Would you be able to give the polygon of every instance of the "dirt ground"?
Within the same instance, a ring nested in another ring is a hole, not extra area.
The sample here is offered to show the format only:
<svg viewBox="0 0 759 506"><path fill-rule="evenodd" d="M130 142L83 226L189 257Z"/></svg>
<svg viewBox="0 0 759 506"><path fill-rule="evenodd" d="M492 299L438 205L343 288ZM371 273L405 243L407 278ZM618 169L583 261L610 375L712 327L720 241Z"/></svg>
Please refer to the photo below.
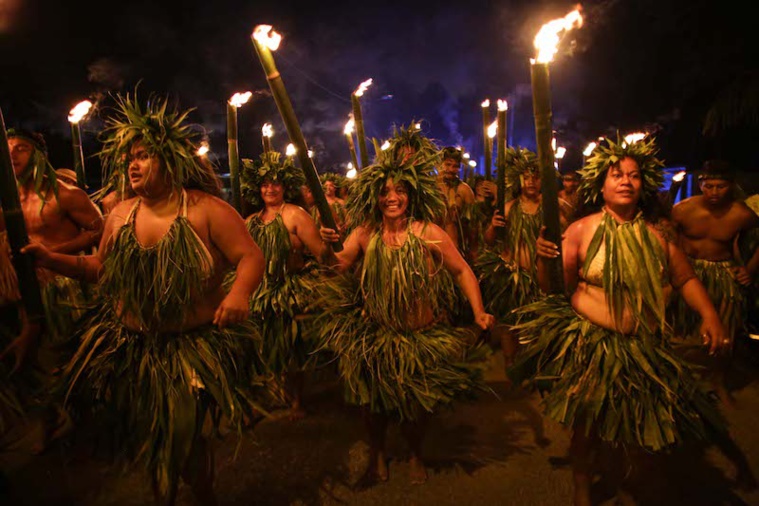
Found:
<svg viewBox="0 0 759 506"><path fill-rule="evenodd" d="M216 442L217 496L221 505L437 505L571 505L572 491L571 474L567 460L568 432L553 422L541 418L538 395L506 388L500 358L496 353L487 381L493 392L432 418L425 448L430 477L426 485L409 484L407 454L395 426L389 433L390 481L360 491L353 487L367 465L368 451L357 410L343 404L338 379L325 373L310 379L306 392L307 418L292 422L279 411L239 439L231 434ZM124 506L152 504L152 496L142 472L114 469L82 442L81 430L51 446L44 455L34 456L30 451L34 430L29 428L0 453L0 467L6 475L5 491L0 494L1 505L101 505ZM667 455L648 457L637 481L630 474L621 492L600 482L593 488L598 504L682 505L759 505L759 490L743 490L735 483L736 467L716 446L686 447ZM759 352L755 350L737 362L731 383L737 407L725 411L732 436L753 470L759 470ZM181 486L177 505L195 504L188 487Z"/></svg>

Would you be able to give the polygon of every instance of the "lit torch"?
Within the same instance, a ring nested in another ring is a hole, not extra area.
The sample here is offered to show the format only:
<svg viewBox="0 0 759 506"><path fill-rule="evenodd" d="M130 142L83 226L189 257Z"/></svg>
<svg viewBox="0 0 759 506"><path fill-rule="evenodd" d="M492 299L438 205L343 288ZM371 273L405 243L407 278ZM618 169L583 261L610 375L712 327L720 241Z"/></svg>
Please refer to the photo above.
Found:
<svg viewBox="0 0 759 506"><path fill-rule="evenodd" d="M485 176L489 181L491 178L492 162L492 136L489 135L490 117L490 100L487 99L481 103L483 122L483 133L485 169Z"/></svg>
<svg viewBox="0 0 759 506"><path fill-rule="evenodd" d="M351 100L353 113L353 119L355 123L356 131L356 135L358 140L361 162L361 168L364 168L369 165L369 159L366 142L363 120L360 102L359 99L373 82L373 78L371 78L361 83L351 96Z"/></svg>
<svg viewBox="0 0 759 506"><path fill-rule="evenodd" d="M355 169L358 165L358 161L354 142L353 135L355 122L352 116L346 124L345 123L344 132L348 144L352 162L352 167Z"/></svg>
<svg viewBox="0 0 759 506"><path fill-rule="evenodd" d="M262 140L263 152L268 153L272 151L271 140L272 135L273 137L273 126L269 123L265 123L262 127L261 131L262 135Z"/></svg>
<svg viewBox="0 0 759 506"><path fill-rule="evenodd" d="M531 76L533 99L533 109L536 133L537 148L541 177L543 216L543 222L546 228L545 238L561 247L561 234L558 197L558 181L555 175L554 154L551 148L552 128L552 116L550 90L549 64L558 50L558 45L562 36L566 31L582 25L582 17L578 8L562 18L553 20L543 25L534 40L534 44L538 51L537 57L531 61ZM562 262L560 256L548 261L550 286L549 293L560 293L564 290Z"/></svg>
<svg viewBox="0 0 759 506"><path fill-rule="evenodd" d="M672 183L669 189L668 196L670 205L674 204L681 187L682 187L686 175L686 171L682 170L675 174L672 178Z"/></svg>
<svg viewBox="0 0 759 506"><path fill-rule="evenodd" d="M233 207L239 212L242 210L239 172L240 161L238 147L238 132L237 109L249 101L253 93L248 91L243 93L237 92L227 101L227 131L228 153L228 159L230 174L230 183L232 202Z"/></svg>
<svg viewBox="0 0 759 506"><path fill-rule="evenodd" d="M325 195L317 172L312 159L308 157L308 148L280 74L276 67L272 52L277 49L281 41L281 36L269 25L258 25L254 30L251 38L262 66L277 106L291 140L294 143L301 167L313 196L324 226L337 231L337 227L330 207ZM343 249L341 242L331 243L335 252Z"/></svg>
<svg viewBox="0 0 759 506"><path fill-rule="evenodd" d="M77 186L83 190L87 188L86 181L83 152L81 142L81 132L79 123L88 113L93 105L90 101L86 100L77 104L69 113L68 120L71 125L74 166L77 178Z"/></svg>
<svg viewBox="0 0 759 506"><path fill-rule="evenodd" d="M596 142L590 142L586 147L583 152L583 167L584 167L587 157L589 157L592 153L595 148L596 148L597 144Z"/></svg>
<svg viewBox="0 0 759 506"><path fill-rule="evenodd" d="M503 214L506 200L505 169L505 151L507 146L506 137L506 115L508 108L507 101L499 99L497 102L497 118L496 122L497 126L497 146L496 150L497 158L496 164L497 170L497 210ZM499 233L503 239L505 237L506 227L499 227Z"/></svg>

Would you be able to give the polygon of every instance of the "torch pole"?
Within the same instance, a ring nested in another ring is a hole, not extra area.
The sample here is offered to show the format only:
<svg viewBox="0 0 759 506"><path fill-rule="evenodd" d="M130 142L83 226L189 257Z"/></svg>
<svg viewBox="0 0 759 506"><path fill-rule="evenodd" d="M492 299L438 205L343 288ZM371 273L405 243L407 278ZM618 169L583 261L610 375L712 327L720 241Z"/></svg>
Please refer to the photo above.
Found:
<svg viewBox="0 0 759 506"><path fill-rule="evenodd" d="M227 131L228 159L230 174L230 184L232 203L233 207L239 212L241 212L241 197L239 171L240 163L238 147L238 132L237 107L227 101Z"/></svg>
<svg viewBox="0 0 759 506"><path fill-rule="evenodd" d="M308 155L308 148L280 74L277 68L272 54L268 47L263 45L253 38L252 41L267 78L274 99L292 142L296 148L301 167L320 214L321 221L326 227L337 231L338 229L325 195L318 174L312 160ZM341 242L330 243L336 252L342 251L343 247Z"/></svg>
<svg viewBox="0 0 759 506"><path fill-rule="evenodd" d="M362 169L369 165L369 159L365 134L362 112L359 97L354 94L351 95L352 111L356 129L356 134L358 141L358 146L360 154L361 164L361 169ZM359 170L358 165L356 170Z"/></svg>
<svg viewBox="0 0 759 506"><path fill-rule="evenodd" d="M492 142L488 134L488 128L490 124L490 115L488 107L482 107L483 123L484 154L485 169L485 177L488 181L492 179L491 170L492 172Z"/></svg>
<svg viewBox="0 0 759 506"><path fill-rule="evenodd" d="M81 132L79 122L71 122L72 141L74 168L77 179L77 186L83 190L86 190L86 177L85 173L83 151L81 141Z"/></svg>
<svg viewBox="0 0 759 506"><path fill-rule="evenodd" d="M356 152L355 145L352 134L346 134L346 136L350 152L351 158L354 168L358 169L359 165L358 164L357 154Z"/></svg>
<svg viewBox="0 0 759 506"><path fill-rule="evenodd" d="M506 197L505 171L506 157L505 151L506 149L506 137L507 133L506 118L507 110L501 110L499 109L497 113L497 136L496 134L497 144L497 209L502 215L504 212ZM498 227L499 238L505 239L506 231L506 227Z"/></svg>
<svg viewBox="0 0 759 506"><path fill-rule="evenodd" d="M18 192L17 183L12 165L3 115L0 108L0 131L2 136L0 140L0 202L2 209L9 242L11 249L12 261L18 280L18 286L24 308L30 322L42 322L44 318L44 312L40 288L34 265L34 258L27 254L21 254L20 249L29 243L28 235Z"/></svg>
<svg viewBox="0 0 759 506"><path fill-rule="evenodd" d="M558 183L554 166L554 153L551 145L552 133L552 115L550 91L550 77L548 64L536 62L531 65L531 77L538 160L540 169L543 217L543 223L546 228L545 238L558 245L560 255L554 259L544 259L548 268L550 284L549 293L563 293L564 289L563 266L561 256L561 233L559 216Z"/></svg>

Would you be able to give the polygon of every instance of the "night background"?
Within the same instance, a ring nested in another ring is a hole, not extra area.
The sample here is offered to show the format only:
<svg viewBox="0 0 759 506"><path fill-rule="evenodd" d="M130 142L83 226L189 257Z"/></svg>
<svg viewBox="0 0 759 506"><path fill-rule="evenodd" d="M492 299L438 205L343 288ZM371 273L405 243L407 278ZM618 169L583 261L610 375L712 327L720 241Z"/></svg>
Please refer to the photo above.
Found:
<svg viewBox="0 0 759 506"><path fill-rule="evenodd" d="M235 91L269 91L249 36L256 24L271 24L285 37L275 57L319 171L340 169L350 158L342 130L351 110L350 93L370 76L375 82L361 100L367 137L385 140L396 126L423 120L423 131L440 145L463 145L477 161L482 155L481 101L489 97L494 120L496 98L509 100L509 143L535 149L529 68L533 38L543 24L572 10L574 3L553 1L381 2L337 2L233 1L133 2L0 0L0 55L2 62L0 103L7 127L26 127L46 134L54 167L72 167L68 110L85 98L97 103L95 112L81 124L89 185L100 186L97 137L112 101L109 92L133 92L139 82L139 96L146 99L151 92L168 93L181 108L196 107L191 119L204 127L220 172L226 172L225 102ZM656 131L665 165L695 170L708 157L726 157L738 171L759 169L759 99L757 71L759 51L753 19L736 2L703 0L608 0L582 3L585 26L567 35L551 67L553 124L559 144L569 149L562 168L580 167L583 146L600 135L641 130ZM238 111L240 156L254 158L262 151L260 129L265 121L275 124L274 149L283 150L288 141L272 98L261 93ZM713 133L704 136L705 124Z"/></svg>

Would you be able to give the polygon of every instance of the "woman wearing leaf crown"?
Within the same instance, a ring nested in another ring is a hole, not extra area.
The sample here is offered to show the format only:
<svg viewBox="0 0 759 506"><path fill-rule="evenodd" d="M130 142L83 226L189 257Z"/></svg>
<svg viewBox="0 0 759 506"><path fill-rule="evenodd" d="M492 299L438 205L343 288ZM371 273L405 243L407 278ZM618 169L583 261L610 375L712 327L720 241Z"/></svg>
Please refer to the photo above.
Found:
<svg viewBox="0 0 759 506"><path fill-rule="evenodd" d="M263 255L248 233L238 213L220 198L218 177L196 158L196 131L185 121L190 111L180 112L169 107L168 99L155 97L143 108L134 96L117 96L114 114L109 118L103 150L104 166L123 170L136 196L119 203L110 214L96 255L72 256L52 252L40 244L30 244L24 251L36 255L38 264L68 276L98 283L99 304L79 327L79 348L63 372L70 393L80 401L89 400L96 415L102 415L116 448L116 455L146 465L157 503L174 504L180 476L186 481L202 504L216 504L213 489L213 452L202 430L209 411L228 417L230 426L242 431L244 416L252 417L256 397L255 386L261 369L256 330L248 318L248 300L263 276ZM221 280L230 267L236 269L236 280L229 291L224 291ZM218 428L219 416L209 417Z"/></svg>
<svg viewBox="0 0 759 506"><path fill-rule="evenodd" d="M330 258L330 249L322 240L313 218L301 207L295 204L305 180L301 170L294 165L290 157L282 157L277 151L261 154L260 161L243 160L242 195L256 212L246 219L246 225L250 234L263 251L265 259L264 280L251 298L251 310L253 319L260 322L262 329L262 355L270 370L279 376L285 375L286 396L291 404L291 419L302 418L305 414L302 404L304 371L314 360L311 354L312 348L305 336L305 313L316 282L315 263L304 258L307 252L323 262Z"/></svg>
<svg viewBox="0 0 759 506"><path fill-rule="evenodd" d="M703 317L702 338L713 354L721 351L727 336L702 284L698 281L682 252L658 233L653 226L657 192L663 180L661 163L657 158L653 139L633 142L607 140L596 148L581 172L580 201L596 211L572 223L565 232L561 248L566 294L550 296L520 309L521 323L515 327L524 346L509 374L516 381L527 378L552 384L543 399L545 415L573 430L570 452L573 469L576 505L589 505L594 453L601 442L654 451L664 450L689 438L706 438L725 431L713 398L699 390L688 365L671 352L665 316L666 301L674 288ZM559 257L557 245L540 237L537 241L537 269L541 287L548 292L549 284L544 260Z"/></svg>
<svg viewBox="0 0 759 506"><path fill-rule="evenodd" d="M434 158L423 150L391 149L378 153L373 165L362 169L354 183L347 205L349 219L355 228L345 241L343 251L337 254L339 270L348 274L321 285L319 307L323 312L314 325L325 347L337 356L347 402L360 406L370 441L370 465L362 483L368 484L389 479L385 450L385 436L390 419L400 419L402 433L410 448L410 475L412 483L423 483L427 478L421 447L429 415L456 399L483 386L482 374L487 365L485 346L468 346L463 332L446 324L446 314L453 296L451 285L443 282L442 270L448 271L465 294L472 308L476 323L483 329L491 328L494 318L485 312L475 276L444 230L433 223L445 210L445 202L437 187L434 174ZM335 230L321 228L322 237L330 243L338 239ZM357 263L359 267L357 275L352 268Z"/></svg>

